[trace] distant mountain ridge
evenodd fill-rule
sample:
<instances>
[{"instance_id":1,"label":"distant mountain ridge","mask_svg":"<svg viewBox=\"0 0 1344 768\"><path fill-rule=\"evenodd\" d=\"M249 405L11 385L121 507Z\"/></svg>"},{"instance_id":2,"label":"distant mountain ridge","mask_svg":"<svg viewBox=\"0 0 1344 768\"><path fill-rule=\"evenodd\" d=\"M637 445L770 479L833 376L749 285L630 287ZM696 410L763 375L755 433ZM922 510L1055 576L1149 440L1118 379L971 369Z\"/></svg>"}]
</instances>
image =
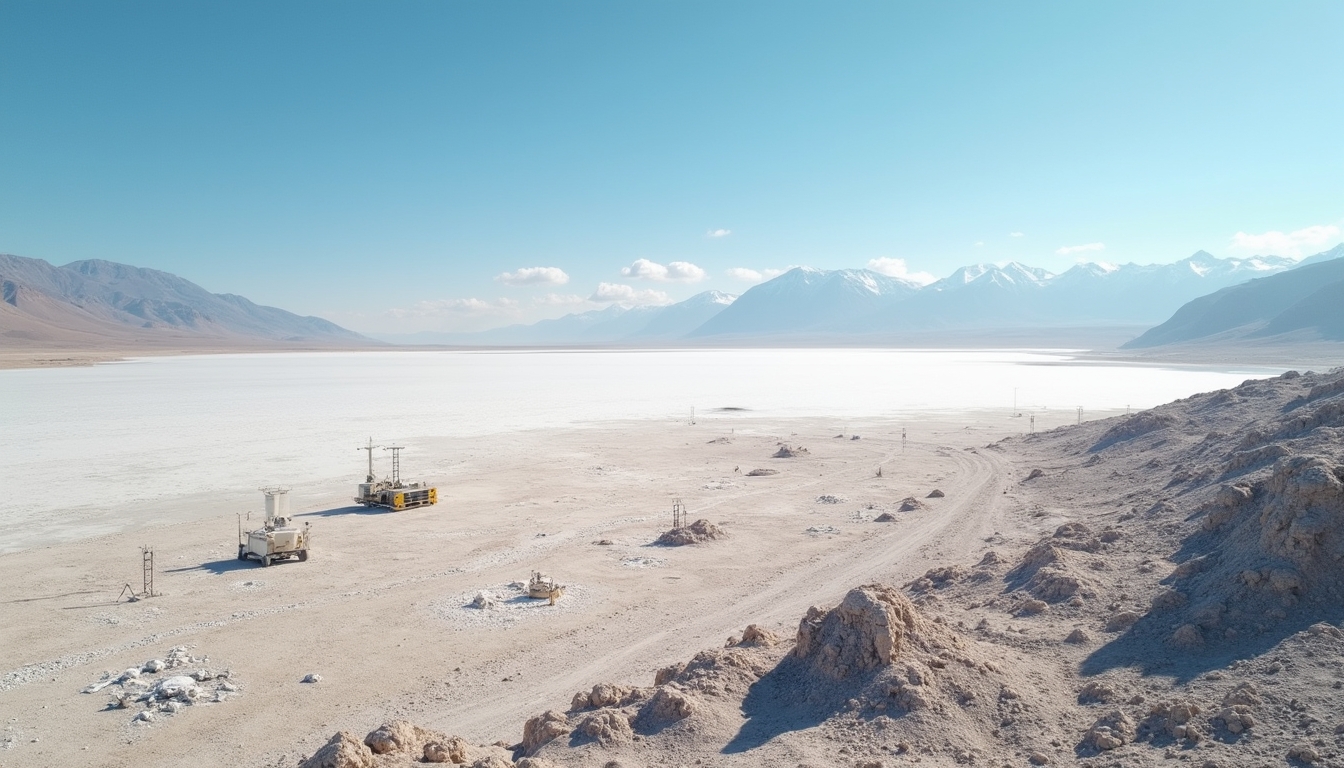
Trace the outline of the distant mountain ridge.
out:
<instances>
[{"instance_id":1,"label":"distant mountain ridge","mask_svg":"<svg viewBox=\"0 0 1344 768\"><path fill-rule=\"evenodd\" d=\"M1014 262L1003 265L979 264L959 268L948 277L925 286L863 270L824 271L800 268L748 290L738 301L691 334L695 337L800 333L844 335L1005 327L1147 325L1159 322L1186 301L1252 277L1287 270L1298 265L1292 258L1268 256L1245 259L1220 259L1201 251L1181 261L1164 265L1124 265L1080 264L1059 275Z\"/></svg>"},{"instance_id":2,"label":"distant mountain ridge","mask_svg":"<svg viewBox=\"0 0 1344 768\"><path fill-rule=\"evenodd\" d=\"M1137 349L1190 342L1251 340L1290 334L1315 340L1344 341L1344 257L1344 244L1314 257L1298 268L1228 287L1186 303L1166 321L1126 344L1124 348Z\"/></svg>"},{"instance_id":3,"label":"distant mountain ridge","mask_svg":"<svg viewBox=\"0 0 1344 768\"><path fill-rule=\"evenodd\" d=\"M542 320L529 325L518 324L479 332L463 333L426 332L400 335L383 335L385 339L397 343L466 345L470 346L634 343L666 341L683 338L737 299L736 295L711 290L703 292L681 302L663 306L642 306L626 307L614 305L598 310L566 315L560 318Z\"/></svg>"},{"instance_id":4,"label":"distant mountain ridge","mask_svg":"<svg viewBox=\"0 0 1344 768\"><path fill-rule=\"evenodd\" d=\"M964 334L982 330L1149 326L1160 322L1186 302L1228 286L1333 257L1329 251L1301 261L1277 256L1220 259L1202 251L1174 263L1154 265L1081 263L1058 275L1019 263L967 265L928 285L863 269L823 270L801 266L749 289L737 298L711 290L667 307L609 307L555 319L473 333L426 333L386 338L399 342L475 345L539 345L668 342L712 343L797 338L819 341L890 334L952 331Z\"/></svg>"},{"instance_id":5,"label":"distant mountain ridge","mask_svg":"<svg viewBox=\"0 0 1344 768\"><path fill-rule=\"evenodd\" d=\"M278 308L258 305L239 295L214 293L171 273L100 260L78 261L58 267L43 260L0 254L0 337L33 341L83 340L101 342L164 338L304 342L373 342L364 337L321 318L297 315Z\"/></svg>"}]
</instances>

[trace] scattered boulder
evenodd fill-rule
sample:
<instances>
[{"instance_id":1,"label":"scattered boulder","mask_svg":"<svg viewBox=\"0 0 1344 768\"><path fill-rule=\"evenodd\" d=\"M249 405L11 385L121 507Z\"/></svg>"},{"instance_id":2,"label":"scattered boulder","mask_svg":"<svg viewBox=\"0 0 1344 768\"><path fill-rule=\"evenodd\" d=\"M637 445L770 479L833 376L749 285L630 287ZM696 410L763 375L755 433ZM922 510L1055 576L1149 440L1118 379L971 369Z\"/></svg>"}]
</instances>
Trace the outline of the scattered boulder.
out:
<instances>
[{"instance_id":1,"label":"scattered boulder","mask_svg":"<svg viewBox=\"0 0 1344 768\"><path fill-rule=\"evenodd\" d=\"M368 734L363 743L375 754L399 754L413 756L418 759L423 756L426 745L430 743L442 743L444 740L442 736L404 720L395 720L390 723L386 723Z\"/></svg>"},{"instance_id":2,"label":"scattered boulder","mask_svg":"<svg viewBox=\"0 0 1344 768\"><path fill-rule=\"evenodd\" d=\"M1309 764L1313 764L1321 760L1321 756L1317 749L1310 745L1306 744L1298 744L1289 749L1287 754L1288 758L1300 761Z\"/></svg>"},{"instance_id":3,"label":"scattered boulder","mask_svg":"<svg viewBox=\"0 0 1344 768\"><path fill-rule=\"evenodd\" d=\"M618 711L606 709L588 716L579 725L578 732L587 737L603 745L617 744L630 742L633 737L633 731L628 717Z\"/></svg>"},{"instance_id":4,"label":"scattered boulder","mask_svg":"<svg viewBox=\"0 0 1344 768\"><path fill-rule=\"evenodd\" d=\"M779 474L779 470L769 469L761 469L753 469L746 473L746 476L751 477L757 477L774 475Z\"/></svg>"},{"instance_id":5,"label":"scattered boulder","mask_svg":"<svg viewBox=\"0 0 1344 768\"><path fill-rule=\"evenodd\" d=\"M624 707L642 700L648 697L648 691L635 687L625 687L603 683L595 685L590 691L576 693L571 702L571 711L580 711L588 709L615 708Z\"/></svg>"},{"instance_id":6,"label":"scattered boulder","mask_svg":"<svg viewBox=\"0 0 1344 768\"><path fill-rule=\"evenodd\" d=\"M523 737L521 745L523 752L530 754L535 753L537 749L549 742L572 731L567 719L564 714L551 710L530 719L525 723Z\"/></svg>"},{"instance_id":7,"label":"scattered boulder","mask_svg":"<svg viewBox=\"0 0 1344 768\"><path fill-rule=\"evenodd\" d=\"M1038 468L1033 468L1023 482L1035 479L1041 477L1045 474L1043 470Z\"/></svg>"},{"instance_id":8,"label":"scattered boulder","mask_svg":"<svg viewBox=\"0 0 1344 768\"><path fill-rule=\"evenodd\" d=\"M966 575L966 570L959 566L954 565L934 568L927 571L922 577L911 582L907 585L912 591L922 592L945 587L962 578Z\"/></svg>"},{"instance_id":9,"label":"scattered boulder","mask_svg":"<svg viewBox=\"0 0 1344 768\"><path fill-rule=\"evenodd\" d=\"M1201 712L1201 708L1196 704L1184 701L1157 702L1151 706L1147 717L1140 726L1140 730L1148 734L1169 736L1175 739L1194 743L1202 740L1203 734L1193 720Z\"/></svg>"},{"instance_id":10,"label":"scattered boulder","mask_svg":"<svg viewBox=\"0 0 1344 768\"><path fill-rule=\"evenodd\" d=\"M926 498L945 498L945 493L939 489L934 489L927 494Z\"/></svg>"},{"instance_id":11,"label":"scattered boulder","mask_svg":"<svg viewBox=\"0 0 1344 768\"><path fill-rule=\"evenodd\" d=\"M809 662L814 669L832 678L841 679L853 673L890 665L910 635L920 631L924 622L909 599L897 589L886 585L870 584L851 590L839 605L829 611L812 606L800 623L793 655Z\"/></svg>"},{"instance_id":12,"label":"scattered boulder","mask_svg":"<svg viewBox=\"0 0 1344 768\"><path fill-rule=\"evenodd\" d=\"M1090 681L1079 691L1077 699L1080 704L1109 703L1116 698L1116 690L1106 683L1099 681Z\"/></svg>"},{"instance_id":13,"label":"scattered boulder","mask_svg":"<svg viewBox=\"0 0 1344 768\"><path fill-rule=\"evenodd\" d=\"M1242 733L1255 725L1255 720L1250 706L1243 704L1238 704L1230 706L1226 706L1213 718L1216 722L1221 721L1228 732L1234 735Z\"/></svg>"},{"instance_id":14,"label":"scattered boulder","mask_svg":"<svg viewBox=\"0 0 1344 768\"><path fill-rule=\"evenodd\" d=\"M193 701L200 696L201 690L194 678L188 675L179 675L159 680L150 691L151 699L160 700L177 699L189 701Z\"/></svg>"},{"instance_id":15,"label":"scattered boulder","mask_svg":"<svg viewBox=\"0 0 1344 768\"><path fill-rule=\"evenodd\" d=\"M348 732L340 732L335 735L311 757L301 763L300 768L373 768L374 764L372 753L367 746Z\"/></svg>"},{"instance_id":16,"label":"scattered boulder","mask_svg":"<svg viewBox=\"0 0 1344 768\"><path fill-rule=\"evenodd\" d=\"M496 608L498 604L494 597L483 591L478 592L468 607L485 610Z\"/></svg>"},{"instance_id":17,"label":"scattered boulder","mask_svg":"<svg viewBox=\"0 0 1344 768\"><path fill-rule=\"evenodd\" d=\"M301 683L312 684L320 683L323 679L320 674L313 673L309 673L302 678Z\"/></svg>"},{"instance_id":18,"label":"scattered boulder","mask_svg":"<svg viewBox=\"0 0 1344 768\"><path fill-rule=\"evenodd\" d=\"M687 526L673 529L662 534L656 543L665 546L682 546L703 543L721 538L725 535L722 530L705 519L699 519Z\"/></svg>"},{"instance_id":19,"label":"scattered boulder","mask_svg":"<svg viewBox=\"0 0 1344 768\"><path fill-rule=\"evenodd\" d=\"M822 504L840 504L848 500L843 497L828 494L824 494L817 497L816 502Z\"/></svg>"},{"instance_id":20,"label":"scattered boulder","mask_svg":"<svg viewBox=\"0 0 1344 768\"><path fill-rule=\"evenodd\" d=\"M668 684L660 687L639 714L640 720L655 723L670 723L682 720L694 714L696 708L689 696L684 692Z\"/></svg>"},{"instance_id":21,"label":"scattered boulder","mask_svg":"<svg viewBox=\"0 0 1344 768\"><path fill-rule=\"evenodd\" d=\"M1082 741L1082 745L1097 751L1108 751L1119 747L1133 740L1136 734L1135 723L1123 712L1119 710L1114 710L1096 721L1085 734Z\"/></svg>"},{"instance_id":22,"label":"scattered boulder","mask_svg":"<svg viewBox=\"0 0 1344 768\"><path fill-rule=\"evenodd\" d=\"M779 641L778 636L769 630L762 627L756 624L750 624L744 630L742 636L741 645L745 646L760 647L767 647L776 645Z\"/></svg>"}]
</instances>

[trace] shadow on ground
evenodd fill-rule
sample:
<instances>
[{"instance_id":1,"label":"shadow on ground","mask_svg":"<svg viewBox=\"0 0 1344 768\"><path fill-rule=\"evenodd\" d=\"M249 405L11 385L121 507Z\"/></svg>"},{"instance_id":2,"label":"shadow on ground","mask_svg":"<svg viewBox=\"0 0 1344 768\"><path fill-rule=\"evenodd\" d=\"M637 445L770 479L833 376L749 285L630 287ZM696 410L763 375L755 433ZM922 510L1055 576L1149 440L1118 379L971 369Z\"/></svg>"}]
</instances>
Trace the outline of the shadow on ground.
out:
<instances>
[{"instance_id":1,"label":"shadow on ground","mask_svg":"<svg viewBox=\"0 0 1344 768\"><path fill-rule=\"evenodd\" d=\"M349 506L296 514L295 517L304 517L311 516L326 517L350 515L378 515L391 513L393 510L377 507L368 507L360 505Z\"/></svg>"},{"instance_id":2,"label":"shadow on ground","mask_svg":"<svg viewBox=\"0 0 1344 768\"><path fill-rule=\"evenodd\" d=\"M785 657L776 667L751 686L742 704L742 711L747 720L736 735L721 751L725 754L738 754L757 748L782 734L814 727L843 711L847 701L863 688L870 676L859 675L849 680L818 683L805 663L790 655Z\"/></svg>"},{"instance_id":3,"label":"shadow on ground","mask_svg":"<svg viewBox=\"0 0 1344 768\"><path fill-rule=\"evenodd\" d=\"M164 569L163 573L187 573L203 571L217 575L243 570L259 569L262 567L258 561L250 559L246 560L239 560L235 558L227 559L209 562L194 566L169 569ZM282 560L273 562L272 568L292 562L299 562L295 560Z\"/></svg>"}]
</instances>

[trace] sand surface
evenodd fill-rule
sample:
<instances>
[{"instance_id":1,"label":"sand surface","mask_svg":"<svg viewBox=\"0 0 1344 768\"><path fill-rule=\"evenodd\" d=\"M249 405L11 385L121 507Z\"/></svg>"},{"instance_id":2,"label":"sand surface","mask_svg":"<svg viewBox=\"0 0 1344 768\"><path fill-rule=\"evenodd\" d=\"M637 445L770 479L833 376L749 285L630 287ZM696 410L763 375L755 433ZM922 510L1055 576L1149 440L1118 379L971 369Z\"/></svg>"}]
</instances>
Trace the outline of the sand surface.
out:
<instances>
[{"instance_id":1,"label":"sand surface","mask_svg":"<svg viewBox=\"0 0 1344 768\"><path fill-rule=\"evenodd\" d=\"M315 529L312 559L264 568L235 560L235 514L205 505L197 512L146 506L139 529L1 556L0 707L5 716L0 766L98 765L195 766L293 765L341 728L363 733L370 724L398 716L484 742L516 737L525 719L602 680L646 683L655 669L716 645L751 621L789 634L808 605L834 602L857 583L902 583L936 563L975 557L990 536L1012 537L1042 521L1018 517L1002 457L976 448L1023 429L1021 420L981 417L865 425L860 440L836 439L836 425L827 421L739 420L730 427L645 422L440 441L429 449L460 454L465 462L435 507L391 514L344 506L350 488L333 488L327 498L309 498L295 511ZM238 691L219 703L191 707L147 725L130 722L136 710L107 709L107 693L80 694L106 671L119 672L185 645L212 673L227 668ZM669 525L673 498L728 533L712 546L668 548L650 545ZM570 589L555 608L509 600L509 583L526 579L532 569L546 570ZM132 603L115 599L124 584L141 585L140 545L156 549L156 597ZM921 511L897 513L901 498L944 490ZM499 611L463 607L483 589L507 601ZM771 459L781 442L808 448L799 459ZM754 468L778 469L773 477L745 477ZM895 523L873 523L884 510L896 513ZM308 672L322 675L317 685L299 682ZM180 522L155 526L160 514Z\"/></svg>"}]
</instances>

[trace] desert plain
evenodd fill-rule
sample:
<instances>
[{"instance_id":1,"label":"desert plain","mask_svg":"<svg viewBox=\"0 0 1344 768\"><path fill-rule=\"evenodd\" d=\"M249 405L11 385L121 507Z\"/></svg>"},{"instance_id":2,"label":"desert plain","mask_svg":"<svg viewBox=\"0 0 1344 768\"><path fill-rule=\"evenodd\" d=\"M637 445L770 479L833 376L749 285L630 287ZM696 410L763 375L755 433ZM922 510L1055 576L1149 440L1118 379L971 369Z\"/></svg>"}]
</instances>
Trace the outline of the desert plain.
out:
<instances>
[{"instance_id":1,"label":"desert plain","mask_svg":"<svg viewBox=\"0 0 1344 768\"><path fill-rule=\"evenodd\" d=\"M1137 413L1038 414L1034 430L1004 409L863 422L702 414L699 419L608 423L421 442L421 451L453 455L437 506L392 513L348 505L357 476L294 500L297 520L313 525L312 557L265 567L236 560L236 511L201 502L190 510L150 504L120 531L83 536L70 533L0 557L4 621L0 623L0 766L406 766L429 760L481 766L593 766L1198 765L1342 765L1336 734L1344 731L1344 633L1340 608L1344 471L1340 467L1344 371L1260 380ZM149 686L169 674L197 673L201 693L189 706L115 700L119 684L88 688L175 657L180 668L142 673ZM660 546L675 500L722 535L685 546ZM140 583L139 546L156 549L155 596L127 602L117 592ZM541 570L567 587L557 605L522 598L518 585Z\"/></svg>"}]
</instances>

